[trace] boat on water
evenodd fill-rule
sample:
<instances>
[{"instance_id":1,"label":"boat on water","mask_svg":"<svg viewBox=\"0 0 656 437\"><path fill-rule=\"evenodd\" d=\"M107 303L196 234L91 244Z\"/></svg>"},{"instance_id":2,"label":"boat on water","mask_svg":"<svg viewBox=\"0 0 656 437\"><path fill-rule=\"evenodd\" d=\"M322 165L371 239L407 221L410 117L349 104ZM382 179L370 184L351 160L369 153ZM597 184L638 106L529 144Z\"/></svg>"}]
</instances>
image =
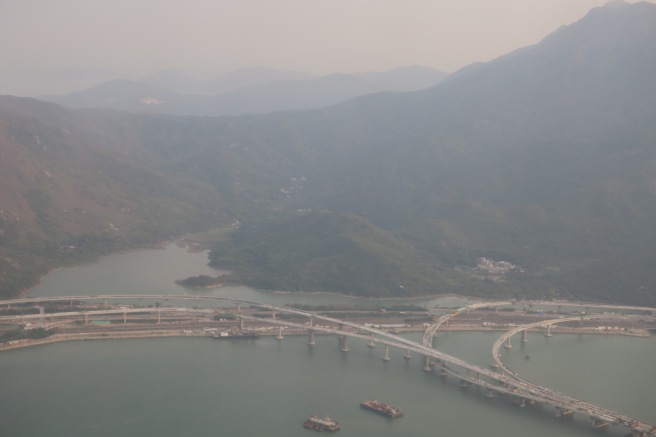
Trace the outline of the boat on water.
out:
<instances>
[{"instance_id":1,"label":"boat on water","mask_svg":"<svg viewBox=\"0 0 656 437\"><path fill-rule=\"evenodd\" d=\"M244 331L240 332L236 331L217 331L212 334L212 338L221 340L226 339L254 339L259 338L259 334L254 332L248 332Z\"/></svg>"},{"instance_id":2,"label":"boat on water","mask_svg":"<svg viewBox=\"0 0 656 437\"><path fill-rule=\"evenodd\" d=\"M340 427L339 423L328 417L320 417L313 414L304 422L303 427L305 428L314 430L319 431L327 431L332 432L339 431Z\"/></svg>"},{"instance_id":3,"label":"boat on water","mask_svg":"<svg viewBox=\"0 0 656 437\"><path fill-rule=\"evenodd\" d=\"M388 417L394 418L403 416L404 412L399 409L388 404L377 400L368 400L359 404L364 409L378 413Z\"/></svg>"}]
</instances>

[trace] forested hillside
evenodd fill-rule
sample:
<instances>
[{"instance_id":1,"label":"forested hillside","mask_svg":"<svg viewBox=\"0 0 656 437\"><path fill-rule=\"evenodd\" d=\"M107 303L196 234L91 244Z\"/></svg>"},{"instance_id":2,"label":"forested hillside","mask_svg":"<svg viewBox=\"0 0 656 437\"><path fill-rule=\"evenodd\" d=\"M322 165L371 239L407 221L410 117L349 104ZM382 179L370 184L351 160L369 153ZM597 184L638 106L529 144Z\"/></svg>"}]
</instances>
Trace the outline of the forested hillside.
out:
<instances>
[{"instance_id":1,"label":"forested hillside","mask_svg":"<svg viewBox=\"0 0 656 437\"><path fill-rule=\"evenodd\" d=\"M491 296L546 297L577 297L656 305L655 232L656 194L656 5L612 3L557 31L535 46L524 48L487 63L468 66L431 89L409 93L375 94L323 109L225 118L136 115L106 111L74 111L27 99L1 98L0 109L2 152L13 157L11 166L2 158L2 229L3 271L29 272L29 252L36 246L41 260L51 260L46 248L74 246L73 238L92 237L130 243L238 221L242 225L211 253L214 264L233 270L233 279L261 288L394 296L453 292Z\"/></svg>"}]
</instances>

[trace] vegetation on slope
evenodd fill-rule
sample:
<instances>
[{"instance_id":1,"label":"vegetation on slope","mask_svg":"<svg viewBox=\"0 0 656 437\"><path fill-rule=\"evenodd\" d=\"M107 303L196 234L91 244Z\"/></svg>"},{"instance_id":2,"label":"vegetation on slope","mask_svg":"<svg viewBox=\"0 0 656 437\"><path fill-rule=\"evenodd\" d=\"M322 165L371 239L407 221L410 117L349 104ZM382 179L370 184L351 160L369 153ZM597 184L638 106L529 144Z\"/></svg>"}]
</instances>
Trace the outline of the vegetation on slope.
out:
<instances>
[{"instance_id":1,"label":"vegetation on slope","mask_svg":"<svg viewBox=\"0 0 656 437\"><path fill-rule=\"evenodd\" d=\"M300 212L289 218L242 227L214 248L209 256L213 265L230 269L233 273L226 278L263 289L314 292L325 291L364 296L393 297L412 296L465 290L460 288L458 280L463 281L467 276L452 270L443 269L430 257L398 239L394 235L375 226L366 220L351 213L337 213L325 211Z\"/></svg>"},{"instance_id":2,"label":"vegetation on slope","mask_svg":"<svg viewBox=\"0 0 656 437\"><path fill-rule=\"evenodd\" d=\"M233 278L260 288L393 296L446 292L494 296L579 297L656 305L653 219L656 215L656 105L656 6L643 2L596 9L580 22L560 29L541 43L487 63L466 68L437 87L422 92L375 95L321 110L217 119L138 116L101 111L70 111L32 101L3 98L0 133L2 143L0 207L0 279L17 284L12 272L41 272L55 259L58 263L83 252L78 247L115 248L207 226L241 222L243 226L213 251L213 263L233 270ZM495 277L475 268L480 257L509 262L524 270ZM17 289L1 284L3 292Z\"/></svg>"}]
</instances>

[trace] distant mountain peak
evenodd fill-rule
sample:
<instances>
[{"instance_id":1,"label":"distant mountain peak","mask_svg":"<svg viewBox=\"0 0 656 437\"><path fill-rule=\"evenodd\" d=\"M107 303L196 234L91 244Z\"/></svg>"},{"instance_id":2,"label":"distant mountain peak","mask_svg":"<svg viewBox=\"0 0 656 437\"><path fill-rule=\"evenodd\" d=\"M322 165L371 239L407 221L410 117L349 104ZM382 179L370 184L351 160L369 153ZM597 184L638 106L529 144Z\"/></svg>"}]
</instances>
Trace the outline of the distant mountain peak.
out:
<instances>
[{"instance_id":1,"label":"distant mountain peak","mask_svg":"<svg viewBox=\"0 0 656 437\"><path fill-rule=\"evenodd\" d=\"M619 7L628 6L628 3L624 0L611 0L605 4L604 7L609 8Z\"/></svg>"}]
</instances>

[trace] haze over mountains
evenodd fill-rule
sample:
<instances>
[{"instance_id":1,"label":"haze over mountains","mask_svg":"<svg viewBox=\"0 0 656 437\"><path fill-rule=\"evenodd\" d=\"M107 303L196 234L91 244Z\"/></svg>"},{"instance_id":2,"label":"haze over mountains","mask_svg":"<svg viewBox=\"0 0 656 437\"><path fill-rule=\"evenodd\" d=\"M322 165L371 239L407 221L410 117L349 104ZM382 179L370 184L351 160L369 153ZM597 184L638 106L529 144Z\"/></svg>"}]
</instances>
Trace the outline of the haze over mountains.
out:
<instances>
[{"instance_id":1,"label":"haze over mountains","mask_svg":"<svg viewBox=\"0 0 656 437\"><path fill-rule=\"evenodd\" d=\"M272 69L256 68L242 70L203 80L196 80L179 72L169 71L149 76L140 81L119 79L103 83L89 89L61 96L45 96L41 99L75 108L107 108L132 112L162 113L176 115L218 116L265 113L279 111L317 108L342 102L357 96L384 91L414 91L435 85L447 75L432 68L413 66L399 68L383 73L335 74L317 77L295 72L284 72Z\"/></svg>"},{"instance_id":2,"label":"haze over mountains","mask_svg":"<svg viewBox=\"0 0 656 437\"><path fill-rule=\"evenodd\" d=\"M456 292L489 296L562 297L572 296L656 305L655 232L656 196L656 4L615 2L593 10L577 23L559 29L537 45L524 48L490 62L466 67L428 90L367 95L323 109L219 118L120 113L107 110L72 110L31 99L0 98L1 189L0 208L0 266L3 293L12 293L45 267L78 258L81 246L95 252L138 244L190 230L241 222L241 226L211 252L213 263L232 269L234 280L264 288L394 296ZM480 257L513 263L518 268L497 274L477 267Z\"/></svg>"}]
</instances>

